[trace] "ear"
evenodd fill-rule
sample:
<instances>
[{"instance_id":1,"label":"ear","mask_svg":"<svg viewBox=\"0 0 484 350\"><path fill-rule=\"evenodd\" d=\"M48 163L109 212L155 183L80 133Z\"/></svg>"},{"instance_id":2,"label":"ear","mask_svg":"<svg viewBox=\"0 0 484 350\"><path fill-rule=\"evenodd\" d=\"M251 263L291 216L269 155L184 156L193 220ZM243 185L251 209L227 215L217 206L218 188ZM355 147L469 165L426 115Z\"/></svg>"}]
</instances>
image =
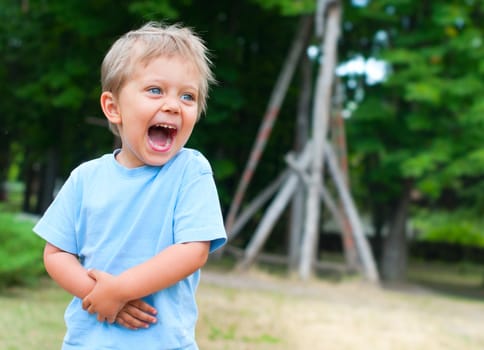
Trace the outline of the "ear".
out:
<instances>
[{"instance_id":1,"label":"ear","mask_svg":"<svg viewBox=\"0 0 484 350\"><path fill-rule=\"evenodd\" d=\"M113 124L121 124L121 115L118 104L116 99L111 92L105 91L101 94L100 101L101 107L107 119Z\"/></svg>"}]
</instances>

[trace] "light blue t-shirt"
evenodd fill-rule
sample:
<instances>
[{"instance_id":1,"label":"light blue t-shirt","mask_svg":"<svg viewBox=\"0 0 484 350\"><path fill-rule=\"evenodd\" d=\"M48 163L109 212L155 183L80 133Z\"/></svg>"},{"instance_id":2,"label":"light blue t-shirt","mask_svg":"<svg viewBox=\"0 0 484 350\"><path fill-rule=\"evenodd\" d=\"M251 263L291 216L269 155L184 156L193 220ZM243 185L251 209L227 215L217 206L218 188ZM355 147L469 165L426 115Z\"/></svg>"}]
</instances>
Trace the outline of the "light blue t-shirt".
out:
<instances>
[{"instance_id":1,"label":"light blue t-shirt","mask_svg":"<svg viewBox=\"0 0 484 350\"><path fill-rule=\"evenodd\" d=\"M33 229L36 233L51 244L63 250L77 255L82 265L87 269L93 268L116 275L151 258L169 246L178 243L197 241L211 241L210 252L225 244L226 236L219 201L210 165L198 151L184 148L172 160L160 167L144 166L132 169L125 168L116 161L112 153L82 164L73 171L49 208ZM149 296L144 299L158 310L158 322L147 329L129 330L116 324L100 323L94 315L90 315L82 309L82 300L74 298L67 308L65 315L67 330L62 350L143 349L149 350L188 349L198 349L195 340L195 328L197 317L195 293L200 277L200 270L172 286Z\"/></svg>"}]
</instances>

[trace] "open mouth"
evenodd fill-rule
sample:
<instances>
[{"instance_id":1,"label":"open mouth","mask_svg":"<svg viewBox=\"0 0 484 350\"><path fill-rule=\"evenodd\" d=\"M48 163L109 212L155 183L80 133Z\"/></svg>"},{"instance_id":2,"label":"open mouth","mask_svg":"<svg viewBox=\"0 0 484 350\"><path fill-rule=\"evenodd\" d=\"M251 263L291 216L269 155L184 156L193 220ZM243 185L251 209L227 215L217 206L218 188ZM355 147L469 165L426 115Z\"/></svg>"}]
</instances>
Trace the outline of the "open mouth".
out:
<instances>
[{"instance_id":1,"label":"open mouth","mask_svg":"<svg viewBox=\"0 0 484 350\"><path fill-rule=\"evenodd\" d=\"M150 144L155 150L160 151L164 151L168 150L171 146L174 139L177 133L177 129L175 126L167 124L160 123L150 127L148 130L148 136Z\"/></svg>"}]
</instances>

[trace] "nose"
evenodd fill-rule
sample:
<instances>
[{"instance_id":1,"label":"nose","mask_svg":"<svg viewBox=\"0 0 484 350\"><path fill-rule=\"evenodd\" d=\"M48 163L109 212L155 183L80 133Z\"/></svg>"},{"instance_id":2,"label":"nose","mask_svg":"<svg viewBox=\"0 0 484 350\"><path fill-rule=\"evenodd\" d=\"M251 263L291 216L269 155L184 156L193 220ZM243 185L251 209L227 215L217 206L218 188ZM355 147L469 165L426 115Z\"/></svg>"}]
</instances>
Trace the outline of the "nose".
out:
<instances>
[{"instance_id":1,"label":"nose","mask_svg":"<svg viewBox=\"0 0 484 350\"><path fill-rule=\"evenodd\" d=\"M168 96L166 96L163 100L161 107L162 112L173 113L177 113L180 111L180 107L178 99L174 97Z\"/></svg>"}]
</instances>

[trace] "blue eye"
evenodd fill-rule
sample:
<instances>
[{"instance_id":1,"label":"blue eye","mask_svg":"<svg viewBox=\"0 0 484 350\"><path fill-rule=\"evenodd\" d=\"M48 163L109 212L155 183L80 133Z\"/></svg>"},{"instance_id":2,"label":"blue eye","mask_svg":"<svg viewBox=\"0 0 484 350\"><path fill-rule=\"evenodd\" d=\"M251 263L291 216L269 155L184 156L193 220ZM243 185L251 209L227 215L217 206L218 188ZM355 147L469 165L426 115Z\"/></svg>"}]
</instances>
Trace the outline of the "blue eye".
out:
<instances>
[{"instance_id":1,"label":"blue eye","mask_svg":"<svg viewBox=\"0 0 484 350\"><path fill-rule=\"evenodd\" d=\"M187 94L183 94L181 97L182 100L190 101L194 101L195 99L195 98L192 94L186 93Z\"/></svg>"},{"instance_id":2,"label":"blue eye","mask_svg":"<svg viewBox=\"0 0 484 350\"><path fill-rule=\"evenodd\" d=\"M149 88L148 91L149 92L153 94L160 94L162 93L161 89L156 87L151 87L153 88Z\"/></svg>"}]
</instances>

